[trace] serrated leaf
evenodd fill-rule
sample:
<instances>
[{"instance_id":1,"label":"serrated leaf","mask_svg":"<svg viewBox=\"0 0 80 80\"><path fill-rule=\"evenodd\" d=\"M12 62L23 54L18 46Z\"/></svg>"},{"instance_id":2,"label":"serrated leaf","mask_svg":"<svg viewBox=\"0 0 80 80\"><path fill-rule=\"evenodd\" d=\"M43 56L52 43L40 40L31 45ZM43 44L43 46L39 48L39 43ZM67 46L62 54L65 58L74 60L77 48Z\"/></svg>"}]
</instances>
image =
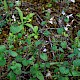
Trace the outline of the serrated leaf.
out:
<instances>
[{"instance_id":1,"label":"serrated leaf","mask_svg":"<svg viewBox=\"0 0 80 80\"><path fill-rule=\"evenodd\" d=\"M37 71L37 78L40 80L44 80L44 78L43 74L39 71Z\"/></svg>"},{"instance_id":2,"label":"serrated leaf","mask_svg":"<svg viewBox=\"0 0 80 80\"><path fill-rule=\"evenodd\" d=\"M23 14L21 10L17 7L16 8L18 11L20 18L23 24Z\"/></svg>"},{"instance_id":3,"label":"serrated leaf","mask_svg":"<svg viewBox=\"0 0 80 80\"><path fill-rule=\"evenodd\" d=\"M22 65L20 63L16 63L10 67L12 69L14 73L18 75L21 74L21 69Z\"/></svg>"},{"instance_id":4,"label":"serrated leaf","mask_svg":"<svg viewBox=\"0 0 80 80\"><path fill-rule=\"evenodd\" d=\"M73 61L73 65L76 67L79 67L80 65L80 59L77 59Z\"/></svg>"},{"instance_id":5,"label":"serrated leaf","mask_svg":"<svg viewBox=\"0 0 80 80\"><path fill-rule=\"evenodd\" d=\"M23 29L23 25L19 25L21 26L18 26L14 27L16 26L11 26L10 28L10 32L12 32L14 34L18 33Z\"/></svg>"},{"instance_id":6,"label":"serrated leaf","mask_svg":"<svg viewBox=\"0 0 80 80\"><path fill-rule=\"evenodd\" d=\"M80 76L80 72L78 71L72 71L72 76Z\"/></svg>"},{"instance_id":7,"label":"serrated leaf","mask_svg":"<svg viewBox=\"0 0 80 80\"><path fill-rule=\"evenodd\" d=\"M6 59L4 57L0 57L0 66L4 66L6 63Z\"/></svg>"},{"instance_id":8,"label":"serrated leaf","mask_svg":"<svg viewBox=\"0 0 80 80\"><path fill-rule=\"evenodd\" d=\"M62 74L68 74L69 73L69 69L68 69L64 67L60 67L59 69Z\"/></svg>"},{"instance_id":9,"label":"serrated leaf","mask_svg":"<svg viewBox=\"0 0 80 80\"><path fill-rule=\"evenodd\" d=\"M38 26L34 26L33 30L36 34L38 30Z\"/></svg>"},{"instance_id":10,"label":"serrated leaf","mask_svg":"<svg viewBox=\"0 0 80 80\"><path fill-rule=\"evenodd\" d=\"M18 55L15 51L9 50L9 54L13 57L16 57Z\"/></svg>"},{"instance_id":11,"label":"serrated leaf","mask_svg":"<svg viewBox=\"0 0 80 80\"><path fill-rule=\"evenodd\" d=\"M57 46L53 45L52 48L52 50L57 51Z\"/></svg>"},{"instance_id":12,"label":"serrated leaf","mask_svg":"<svg viewBox=\"0 0 80 80\"><path fill-rule=\"evenodd\" d=\"M45 61L47 61L48 57L46 53L41 53L40 56L41 59Z\"/></svg>"},{"instance_id":13,"label":"serrated leaf","mask_svg":"<svg viewBox=\"0 0 80 80\"><path fill-rule=\"evenodd\" d=\"M8 75L9 79L12 80L16 80L16 76L11 70Z\"/></svg>"},{"instance_id":14,"label":"serrated leaf","mask_svg":"<svg viewBox=\"0 0 80 80\"><path fill-rule=\"evenodd\" d=\"M6 50L6 46L4 45L0 45L0 53L4 52Z\"/></svg>"},{"instance_id":15,"label":"serrated leaf","mask_svg":"<svg viewBox=\"0 0 80 80\"><path fill-rule=\"evenodd\" d=\"M62 34L64 30L63 28L58 28L57 31L58 34Z\"/></svg>"},{"instance_id":16,"label":"serrated leaf","mask_svg":"<svg viewBox=\"0 0 80 80\"><path fill-rule=\"evenodd\" d=\"M61 46L62 48L66 48L67 47L67 43L68 42L65 41L61 42Z\"/></svg>"}]
</instances>

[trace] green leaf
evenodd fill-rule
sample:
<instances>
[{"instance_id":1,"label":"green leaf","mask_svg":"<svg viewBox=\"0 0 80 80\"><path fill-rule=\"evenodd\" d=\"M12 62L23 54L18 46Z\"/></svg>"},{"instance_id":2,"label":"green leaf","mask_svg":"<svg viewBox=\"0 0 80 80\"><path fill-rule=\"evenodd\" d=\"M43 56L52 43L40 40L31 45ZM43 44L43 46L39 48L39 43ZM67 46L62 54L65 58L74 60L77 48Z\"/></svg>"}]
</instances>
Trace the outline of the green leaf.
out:
<instances>
[{"instance_id":1,"label":"green leaf","mask_svg":"<svg viewBox=\"0 0 80 80\"><path fill-rule=\"evenodd\" d=\"M63 28L58 28L57 31L58 34L62 34L64 30Z\"/></svg>"},{"instance_id":2,"label":"green leaf","mask_svg":"<svg viewBox=\"0 0 80 80\"><path fill-rule=\"evenodd\" d=\"M33 30L36 34L38 30L38 26L34 26Z\"/></svg>"},{"instance_id":3,"label":"green leaf","mask_svg":"<svg viewBox=\"0 0 80 80\"><path fill-rule=\"evenodd\" d=\"M14 63L16 64L12 64L11 68L15 74L19 75L20 73L21 75L21 69L22 65L19 63Z\"/></svg>"},{"instance_id":4,"label":"green leaf","mask_svg":"<svg viewBox=\"0 0 80 80\"><path fill-rule=\"evenodd\" d=\"M73 53L73 54L68 55L68 58L73 58L76 54Z\"/></svg>"},{"instance_id":5,"label":"green leaf","mask_svg":"<svg viewBox=\"0 0 80 80\"><path fill-rule=\"evenodd\" d=\"M63 48L59 47L59 51L64 52Z\"/></svg>"},{"instance_id":6,"label":"green leaf","mask_svg":"<svg viewBox=\"0 0 80 80\"><path fill-rule=\"evenodd\" d=\"M6 63L6 59L4 57L0 57L0 66L4 66Z\"/></svg>"},{"instance_id":7,"label":"green leaf","mask_svg":"<svg viewBox=\"0 0 80 80\"><path fill-rule=\"evenodd\" d=\"M53 45L52 48L53 51L57 51L57 46Z\"/></svg>"},{"instance_id":8,"label":"green leaf","mask_svg":"<svg viewBox=\"0 0 80 80\"><path fill-rule=\"evenodd\" d=\"M67 47L67 43L68 42L65 41L61 42L61 46L62 48L66 48Z\"/></svg>"},{"instance_id":9,"label":"green leaf","mask_svg":"<svg viewBox=\"0 0 80 80\"><path fill-rule=\"evenodd\" d=\"M72 76L80 76L80 72L78 71L72 71Z\"/></svg>"},{"instance_id":10,"label":"green leaf","mask_svg":"<svg viewBox=\"0 0 80 80\"><path fill-rule=\"evenodd\" d=\"M27 15L24 19L27 21L33 17L34 15L34 13L31 13Z\"/></svg>"},{"instance_id":11,"label":"green leaf","mask_svg":"<svg viewBox=\"0 0 80 80\"><path fill-rule=\"evenodd\" d=\"M80 59L77 59L73 61L73 65L76 67L79 67L80 65Z\"/></svg>"},{"instance_id":12,"label":"green leaf","mask_svg":"<svg viewBox=\"0 0 80 80\"><path fill-rule=\"evenodd\" d=\"M44 78L43 74L39 71L37 71L37 78L40 80L44 80Z\"/></svg>"},{"instance_id":13,"label":"green leaf","mask_svg":"<svg viewBox=\"0 0 80 80\"><path fill-rule=\"evenodd\" d=\"M69 73L69 69L68 69L64 67L59 67L60 72L63 74L68 74Z\"/></svg>"},{"instance_id":14,"label":"green leaf","mask_svg":"<svg viewBox=\"0 0 80 80\"><path fill-rule=\"evenodd\" d=\"M6 46L4 45L0 45L0 53L2 53L6 50Z\"/></svg>"},{"instance_id":15,"label":"green leaf","mask_svg":"<svg viewBox=\"0 0 80 80\"><path fill-rule=\"evenodd\" d=\"M45 61L47 61L48 57L46 53L41 53L40 56L41 59Z\"/></svg>"},{"instance_id":16,"label":"green leaf","mask_svg":"<svg viewBox=\"0 0 80 80\"><path fill-rule=\"evenodd\" d=\"M16 56L15 60L18 62L22 62L23 59L21 55L17 55L19 56Z\"/></svg>"},{"instance_id":17,"label":"green leaf","mask_svg":"<svg viewBox=\"0 0 80 80\"><path fill-rule=\"evenodd\" d=\"M28 65L28 63L26 59L25 58L22 62L23 65L26 66Z\"/></svg>"},{"instance_id":18,"label":"green leaf","mask_svg":"<svg viewBox=\"0 0 80 80\"><path fill-rule=\"evenodd\" d=\"M18 38L22 38L22 34L20 33L18 33Z\"/></svg>"},{"instance_id":19,"label":"green leaf","mask_svg":"<svg viewBox=\"0 0 80 80\"><path fill-rule=\"evenodd\" d=\"M59 80L69 80L69 78L67 77L60 77Z\"/></svg>"},{"instance_id":20,"label":"green leaf","mask_svg":"<svg viewBox=\"0 0 80 80\"><path fill-rule=\"evenodd\" d=\"M25 66L27 66L33 63L33 61L32 60L28 60L24 59L23 61L22 59L22 64Z\"/></svg>"},{"instance_id":21,"label":"green leaf","mask_svg":"<svg viewBox=\"0 0 80 80\"><path fill-rule=\"evenodd\" d=\"M45 31L44 32L43 34L46 36L49 36L51 33L47 30Z\"/></svg>"},{"instance_id":22,"label":"green leaf","mask_svg":"<svg viewBox=\"0 0 80 80\"><path fill-rule=\"evenodd\" d=\"M76 16L80 18L80 13L77 13Z\"/></svg>"},{"instance_id":23,"label":"green leaf","mask_svg":"<svg viewBox=\"0 0 80 80\"><path fill-rule=\"evenodd\" d=\"M43 43L41 42L43 41L39 40L35 42L36 47L41 44Z\"/></svg>"},{"instance_id":24,"label":"green leaf","mask_svg":"<svg viewBox=\"0 0 80 80\"><path fill-rule=\"evenodd\" d=\"M33 28L32 24L26 23L28 24L24 24L27 26L33 29Z\"/></svg>"},{"instance_id":25,"label":"green leaf","mask_svg":"<svg viewBox=\"0 0 80 80\"><path fill-rule=\"evenodd\" d=\"M67 18L64 18L64 20L67 24L69 22L69 18L65 17Z\"/></svg>"},{"instance_id":26,"label":"green leaf","mask_svg":"<svg viewBox=\"0 0 80 80\"><path fill-rule=\"evenodd\" d=\"M11 70L8 75L9 79L12 80L16 80L16 76Z\"/></svg>"},{"instance_id":27,"label":"green leaf","mask_svg":"<svg viewBox=\"0 0 80 80\"><path fill-rule=\"evenodd\" d=\"M18 55L15 51L9 50L9 54L13 57L16 57Z\"/></svg>"},{"instance_id":28,"label":"green leaf","mask_svg":"<svg viewBox=\"0 0 80 80\"><path fill-rule=\"evenodd\" d=\"M48 68L50 68L50 63L48 62L46 62L45 66Z\"/></svg>"},{"instance_id":29,"label":"green leaf","mask_svg":"<svg viewBox=\"0 0 80 80\"><path fill-rule=\"evenodd\" d=\"M80 29L77 33L77 36L80 37Z\"/></svg>"},{"instance_id":30,"label":"green leaf","mask_svg":"<svg viewBox=\"0 0 80 80\"><path fill-rule=\"evenodd\" d=\"M18 33L24 28L23 25L19 25L21 26L18 26L14 27L16 26L11 26L10 28L10 32L12 32L14 34Z\"/></svg>"},{"instance_id":31,"label":"green leaf","mask_svg":"<svg viewBox=\"0 0 80 80\"><path fill-rule=\"evenodd\" d=\"M8 1L4 0L4 8L6 12L8 11L8 7L7 2Z\"/></svg>"},{"instance_id":32,"label":"green leaf","mask_svg":"<svg viewBox=\"0 0 80 80\"><path fill-rule=\"evenodd\" d=\"M41 24L43 26L44 26L48 23L46 21L42 21Z\"/></svg>"},{"instance_id":33,"label":"green leaf","mask_svg":"<svg viewBox=\"0 0 80 80\"><path fill-rule=\"evenodd\" d=\"M17 7L16 8L18 11L22 24L23 22L23 14L21 10Z\"/></svg>"}]
</instances>

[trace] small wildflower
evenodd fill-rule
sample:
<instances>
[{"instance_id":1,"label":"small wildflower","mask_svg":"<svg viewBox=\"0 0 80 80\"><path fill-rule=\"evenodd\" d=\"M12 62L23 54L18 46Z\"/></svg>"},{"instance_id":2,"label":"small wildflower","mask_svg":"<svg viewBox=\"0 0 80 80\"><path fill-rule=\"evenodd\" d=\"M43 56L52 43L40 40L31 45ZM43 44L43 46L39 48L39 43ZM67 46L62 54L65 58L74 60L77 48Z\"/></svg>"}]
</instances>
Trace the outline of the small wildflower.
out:
<instances>
[{"instance_id":1,"label":"small wildflower","mask_svg":"<svg viewBox=\"0 0 80 80\"><path fill-rule=\"evenodd\" d=\"M12 15L13 20L16 21L16 19L14 15Z\"/></svg>"},{"instance_id":2,"label":"small wildflower","mask_svg":"<svg viewBox=\"0 0 80 80\"><path fill-rule=\"evenodd\" d=\"M75 0L69 0L74 3L75 3Z\"/></svg>"},{"instance_id":3,"label":"small wildflower","mask_svg":"<svg viewBox=\"0 0 80 80\"><path fill-rule=\"evenodd\" d=\"M65 15L65 13L66 12L62 11L62 14Z\"/></svg>"},{"instance_id":4,"label":"small wildflower","mask_svg":"<svg viewBox=\"0 0 80 80\"><path fill-rule=\"evenodd\" d=\"M74 14L71 14L66 16L67 18L72 17L74 17L72 15Z\"/></svg>"},{"instance_id":5,"label":"small wildflower","mask_svg":"<svg viewBox=\"0 0 80 80\"><path fill-rule=\"evenodd\" d=\"M65 31L68 31L68 27L64 27Z\"/></svg>"},{"instance_id":6,"label":"small wildflower","mask_svg":"<svg viewBox=\"0 0 80 80\"><path fill-rule=\"evenodd\" d=\"M50 71L48 71L47 75L46 73L46 78L49 77L52 79L52 76Z\"/></svg>"},{"instance_id":7,"label":"small wildflower","mask_svg":"<svg viewBox=\"0 0 80 80\"><path fill-rule=\"evenodd\" d=\"M44 47L43 52L46 52L48 50L45 48Z\"/></svg>"},{"instance_id":8,"label":"small wildflower","mask_svg":"<svg viewBox=\"0 0 80 80\"><path fill-rule=\"evenodd\" d=\"M66 26L66 27L71 26L68 22Z\"/></svg>"},{"instance_id":9,"label":"small wildflower","mask_svg":"<svg viewBox=\"0 0 80 80\"><path fill-rule=\"evenodd\" d=\"M50 18L50 20L48 22L52 24L53 24L53 21L54 17Z\"/></svg>"}]
</instances>

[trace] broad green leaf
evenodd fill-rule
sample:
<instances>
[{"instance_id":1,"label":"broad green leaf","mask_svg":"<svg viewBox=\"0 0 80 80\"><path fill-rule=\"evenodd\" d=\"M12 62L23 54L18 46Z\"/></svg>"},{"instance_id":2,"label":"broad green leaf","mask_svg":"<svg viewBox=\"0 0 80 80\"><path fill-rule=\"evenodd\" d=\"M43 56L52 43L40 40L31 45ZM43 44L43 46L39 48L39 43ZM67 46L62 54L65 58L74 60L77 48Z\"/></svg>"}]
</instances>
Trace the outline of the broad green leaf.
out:
<instances>
[{"instance_id":1,"label":"broad green leaf","mask_svg":"<svg viewBox=\"0 0 80 80\"><path fill-rule=\"evenodd\" d=\"M80 29L77 33L77 36L80 37Z\"/></svg>"},{"instance_id":2,"label":"broad green leaf","mask_svg":"<svg viewBox=\"0 0 80 80\"><path fill-rule=\"evenodd\" d=\"M9 50L9 54L13 57L16 57L18 55L15 51Z\"/></svg>"},{"instance_id":3,"label":"broad green leaf","mask_svg":"<svg viewBox=\"0 0 80 80\"><path fill-rule=\"evenodd\" d=\"M80 65L80 59L77 59L73 61L73 65L76 67L79 67Z\"/></svg>"},{"instance_id":4,"label":"broad green leaf","mask_svg":"<svg viewBox=\"0 0 80 80\"><path fill-rule=\"evenodd\" d=\"M0 57L0 66L4 66L6 63L6 59L4 57Z\"/></svg>"},{"instance_id":5,"label":"broad green leaf","mask_svg":"<svg viewBox=\"0 0 80 80\"><path fill-rule=\"evenodd\" d=\"M36 34L38 30L38 26L34 26L33 30Z\"/></svg>"},{"instance_id":6,"label":"broad green leaf","mask_svg":"<svg viewBox=\"0 0 80 80\"><path fill-rule=\"evenodd\" d=\"M51 33L47 30L45 31L44 32L43 34L46 36L49 36Z\"/></svg>"},{"instance_id":7,"label":"broad green leaf","mask_svg":"<svg viewBox=\"0 0 80 80\"><path fill-rule=\"evenodd\" d=\"M73 53L73 54L68 55L69 58L73 58L76 54Z\"/></svg>"},{"instance_id":8,"label":"broad green leaf","mask_svg":"<svg viewBox=\"0 0 80 80\"><path fill-rule=\"evenodd\" d=\"M69 73L69 69L68 69L64 67L59 67L60 72L63 74L68 74Z\"/></svg>"},{"instance_id":9,"label":"broad green leaf","mask_svg":"<svg viewBox=\"0 0 80 80\"><path fill-rule=\"evenodd\" d=\"M26 59L25 58L22 62L23 65L26 66L28 65L28 63Z\"/></svg>"},{"instance_id":10,"label":"broad green leaf","mask_svg":"<svg viewBox=\"0 0 80 80\"><path fill-rule=\"evenodd\" d=\"M41 59L45 61L49 60L48 59L48 57L46 53L41 53L40 56Z\"/></svg>"},{"instance_id":11,"label":"broad green leaf","mask_svg":"<svg viewBox=\"0 0 80 80\"><path fill-rule=\"evenodd\" d=\"M69 80L69 78L67 77L59 77L59 80Z\"/></svg>"},{"instance_id":12,"label":"broad green leaf","mask_svg":"<svg viewBox=\"0 0 80 80\"><path fill-rule=\"evenodd\" d=\"M44 80L44 78L43 74L39 71L37 71L37 78L40 80Z\"/></svg>"},{"instance_id":13,"label":"broad green leaf","mask_svg":"<svg viewBox=\"0 0 80 80\"><path fill-rule=\"evenodd\" d=\"M23 14L21 10L17 7L16 8L18 11L22 24L23 22Z\"/></svg>"},{"instance_id":14,"label":"broad green leaf","mask_svg":"<svg viewBox=\"0 0 80 80\"><path fill-rule=\"evenodd\" d=\"M68 42L65 41L61 42L61 46L62 48L66 48L67 47L67 43Z\"/></svg>"},{"instance_id":15,"label":"broad green leaf","mask_svg":"<svg viewBox=\"0 0 80 80\"><path fill-rule=\"evenodd\" d=\"M58 28L57 31L58 34L62 34L64 30L63 28Z\"/></svg>"},{"instance_id":16,"label":"broad green leaf","mask_svg":"<svg viewBox=\"0 0 80 80\"><path fill-rule=\"evenodd\" d=\"M18 33L18 38L22 38L22 34L20 33Z\"/></svg>"},{"instance_id":17,"label":"broad green leaf","mask_svg":"<svg viewBox=\"0 0 80 80\"><path fill-rule=\"evenodd\" d=\"M65 17L67 18L64 18L64 20L67 24L69 22L69 18Z\"/></svg>"},{"instance_id":18,"label":"broad green leaf","mask_svg":"<svg viewBox=\"0 0 80 80\"><path fill-rule=\"evenodd\" d=\"M23 59L21 55L17 55L19 56L16 56L15 60L18 62L22 62Z\"/></svg>"},{"instance_id":19,"label":"broad green leaf","mask_svg":"<svg viewBox=\"0 0 80 80\"><path fill-rule=\"evenodd\" d=\"M6 46L4 45L0 45L0 53L4 52L6 50Z\"/></svg>"},{"instance_id":20,"label":"broad green leaf","mask_svg":"<svg viewBox=\"0 0 80 80\"><path fill-rule=\"evenodd\" d=\"M48 68L50 68L50 62L46 62L45 66Z\"/></svg>"},{"instance_id":21,"label":"broad green leaf","mask_svg":"<svg viewBox=\"0 0 80 80\"><path fill-rule=\"evenodd\" d=\"M8 74L9 79L12 80L16 80L16 76L11 70Z\"/></svg>"},{"instance_id":22,"label":"broad green leaf","mask_svg":"<svg viewBox=\"0 0 80 80\"><path fill-rule=\"evenodd\" d=\"M72 71L72 76L80 76L80 72L78 71Z\"/></svg>"},{"instance_id":23,"label":"broad green leaf","mask_svg":"<svg viewBox=\"0 0 80 80\"><path fill-rule=\"evenodd\" d=\"M12 32L14 34L18 33L24 28L23 25L19 25L21 26L18 26L14 27L16 26L11 26L10 28L10 32Z\"/></svg>"},{"instance_id":24,"label":"broad green leaf","mask_svg":"<svg viewBox=\"0 0 80 80\"><path fill-rule=\"evenodd\" d=\"M16 63L12 65L11 68L15 74L19 75L20 73L21 75L21 69L22 65L20 63Z\"/></svg>"},{"instance_id":25,"label":"broad green leaf","mask_svg":"<svg viewBox=\"0 0 80 80\"><path fill-rule=\"evenodd\" d=\"M24 59L23 61L22 59L22 64L25 66L27 66L33 63L33 61L32 60L28 60Z\"/></svg>"},{"instance_id":26,"label":"broad green leaf","mask_svg":"<svg viewBox=\"0 0 80 80\"><path fill-rule=\"evenodd\" d=\"M57 46L53 45L52 48L52 50L57 51Z\"/></svg>"}]
</instances>

